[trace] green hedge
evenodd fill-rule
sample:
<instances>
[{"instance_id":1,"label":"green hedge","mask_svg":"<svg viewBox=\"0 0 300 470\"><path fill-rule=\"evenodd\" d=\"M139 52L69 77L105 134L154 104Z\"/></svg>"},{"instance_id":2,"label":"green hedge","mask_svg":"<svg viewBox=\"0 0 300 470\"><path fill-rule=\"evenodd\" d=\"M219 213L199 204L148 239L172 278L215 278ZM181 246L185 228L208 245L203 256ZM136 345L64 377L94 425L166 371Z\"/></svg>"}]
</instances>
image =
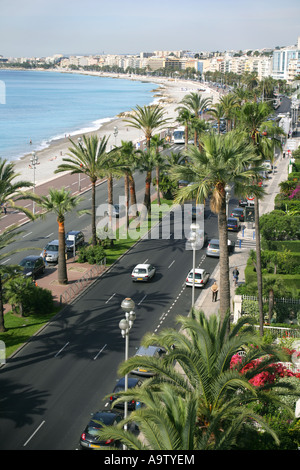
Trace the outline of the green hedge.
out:
<instances>
[{"instance_id":1,"label":"green hedge","mask_svg":"<svg viewBox=\"0 0 300 470\"><path fill-rule=\"evenodd\" d=\"M296 211L300 211L300 200L298 199L290 199L282 198L282 196L283 195L279 194L275 197L274 206L276 210L289 211L295 210Z\"/></svg>"},{"instance_id":2,"label":"green hedge","mask_svg":"<svg viewBox=\"0 0 300 470\"><path fill-rule=\"evenodd\" d=\"M262 250L281 251L287 250L295 253L300 253L300 240L283 240L279 241L269 240L262 239Z\"/></svg>"}]
</instances>

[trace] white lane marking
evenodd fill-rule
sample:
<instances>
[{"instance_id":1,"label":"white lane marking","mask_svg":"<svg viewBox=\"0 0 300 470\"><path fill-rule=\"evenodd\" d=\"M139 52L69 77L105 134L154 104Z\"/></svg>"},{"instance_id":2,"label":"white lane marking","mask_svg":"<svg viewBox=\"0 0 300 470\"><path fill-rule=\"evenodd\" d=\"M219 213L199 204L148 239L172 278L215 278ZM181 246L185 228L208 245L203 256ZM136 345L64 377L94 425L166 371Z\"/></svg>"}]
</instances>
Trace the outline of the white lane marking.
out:
<instances>
[{"instance_id":1,"label":"white lane marking","mask_svg":"<svg viewBox=\"0 0 300 470\"><path fill-rule=\"evenodd\" d=\"M170 269L170 268L175 262L175 260L171 261L173 262L168 266L168 269Z\"/></svg>"},{"instance_id":2,"label":"white lane marking","mask_svg":"<svg viewBox=\"0 0 300 470\"><path fill-rule=\"evenodd\" d=\"M148 295L144 295L144 296L138 304L139 306L147 296Z\"/></svg>"},{"instance_id":3,"label":"white lane marking","mask_svg":"<svg viewBox=\"0 0 300 470\"><path fill-rule=\"evenodd\" d=\"M31 234L32 234L32 232L28 232L28 233L22 236L24 238Z\"/></svg>"},{"instance_id":4,"label":"white lane marking","mask_svg":"<svg viewBox=\"0 0 300 470\"><path fill-rule=\"evenodd\" d=\"M42 422L34 432L29 438L23 445L25 447L32 438L39 430L43 425L45 422L46 421L42 421Z\"/></svg>"},{"instance_id":5,"label":"white lane marking","mask_svg":"<svg viewBox=\"0 0 300 470\"><path fill-rule=\"evenodd\" d=\"M105 303L108 303L116 294L115 292L114 295L113 293Z\"/></svg>"},{"instance_id":6,"label":"white lane marking","mask_svg":"<svg viewBox=\"0 0 300 470\"><path fill-rule=\"evenodd\" d=\"M69 343L68 341L55 355L54 357L56 357L66 348Z\"/></svg>"},{"instance_id":7,"label":"white lane marking","mask_svg":"<svg viewBox=\"0 0 300 470\"><path fill-rule=\"evenodd\" d=\"M53 232L51 233L44 238L48 238L53 235Z\"/></svg>"},{"instance_id":8,"label":"white lane marking","mask_svg":"<svg viewBox=\"0 0 300 470\"><path fill-rule=\"evenodd\" d=\"M102 348L93 359L94 360L96 360L98 357L106 347L107 345L106 343Z\"/></svg>"}]
</instances>

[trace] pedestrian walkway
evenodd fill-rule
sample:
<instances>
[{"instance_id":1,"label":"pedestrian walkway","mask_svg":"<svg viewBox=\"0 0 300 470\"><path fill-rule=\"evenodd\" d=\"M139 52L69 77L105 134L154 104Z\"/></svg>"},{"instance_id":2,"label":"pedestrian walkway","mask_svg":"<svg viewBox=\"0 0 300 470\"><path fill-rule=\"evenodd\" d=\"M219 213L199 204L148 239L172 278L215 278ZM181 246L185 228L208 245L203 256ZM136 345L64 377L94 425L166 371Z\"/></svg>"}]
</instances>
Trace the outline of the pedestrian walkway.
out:
<instances>
[{"instance_id":1,"label":"pedestrian walkway","mask_svg":"<svg viewBox=\"0 0 300 470\"><path fill-rule=\"evenodd\" d=\"M249 256L251 250L255 250L255 228L253 223L246 223L239 233L234 252L229 258L230 282L230 292L231 302L233 301L235 293L235 288L233 284L233 280L232 271L236 265L239 271L239 279L238 284L243 284L245 281L245 274L244 272ZM273 210L275 197L279 192L279 183L287 179L288 173L289 158L283 158L283 152L275 162L275 170L274 174L270 174L265 187L266 195L259 205L260 212L260 216ZM219 286L220 276L219 263L212 274L206 289L201 292L195 303L195 308L204 311L207 316L218 314L220 306L219 297L217 302L212 302L211 286L215 280ZM298 148L300 144L300 137L293 137L294 148ZM284 151L290 148L288 138ZM232 302L230 307L233 307Z\"/></svg>"}]
</instances>

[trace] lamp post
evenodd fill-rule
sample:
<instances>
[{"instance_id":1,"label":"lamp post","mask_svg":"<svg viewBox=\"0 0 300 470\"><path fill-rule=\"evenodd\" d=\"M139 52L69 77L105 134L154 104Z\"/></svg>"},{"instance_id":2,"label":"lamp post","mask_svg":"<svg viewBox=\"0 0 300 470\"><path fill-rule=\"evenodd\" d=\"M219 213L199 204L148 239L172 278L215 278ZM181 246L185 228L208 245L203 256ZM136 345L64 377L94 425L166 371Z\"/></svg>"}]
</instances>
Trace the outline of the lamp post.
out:
<instances>
[{"instance_id":1,"label":"lamp post","mask_svg":"<svg viewBox=\"0 0 300 470\"><path fill-rule=\"evenodd\" d=\"M198 235L197 233L199 229L199 225L197 224L192 223L190 227L191 233L191 235L190 240L193 252L193 275L192 294L192 308L194 307L195 299L195 256L197 243L198 239Z\"/></svg>"},{"instance_id":2,"label":"lamp post","mask_svg":"<svg viewBox=\"0 0 300 470\"><path fill-rule=\"evenodd\" d=\"M32 167L34 172L33 185L33 191L35 194L35 174L36 166L38 163L38 158L35 152L32 152L32 157L30 159L31 165L31 169ZM33 201L33 216L35 213L35 201Z\"/></svg>"},{"instance_id":3,"label":"lamp post","mask_svg":"<svg viewBox=\"0 0 300 470\"><path fill-rule=\"evenodd\" d=\"M135 305L134 301L130 298L126 298L122 301L121 306L122 309L125 313L125 318L119 322L119 327L121 331L122 337L125 338L125 362L128 358L129 348L129 332L133 325L136 315L134 311ZM124 405L124 418L127 419L128 409L128 402L126 401ZM128 373L125 376L125 393L128 389ZM124 428L127 429L127 424Z\"/></svg>"},{"instance_id":4,"label":"lamp post","mask_svg":"<svg viewBox=\"0 0 300 470\"><path fill-rule=\"evenodd\" d=\"M81 180L80 173L78 173L78 192L82 191L81 190ZM82 139L80 136L78 139L78 144L80 147L81 149L82 145Z\"/></svg>"},{"instance_id":5,"label":"lamp post","mask_svg":"<svg viewBox=\"0 0 300 470\"><path fill-rule=\"evenodd\" d=\"M228 220L229 210L229 202L231 190L231 186L227 185L225 186L226 198L226 217Z\"/></svg>"},{"instance_id":6,"label":"lamp post","mask_svg":"<svg viewBox=\"0 0 300 470\"><path fill-rule=\"evenodd\" d=\"M118 128L116 125L114 128L115 145L116 147L116 140L118 133Z\"/></svg>"}]
</instances>

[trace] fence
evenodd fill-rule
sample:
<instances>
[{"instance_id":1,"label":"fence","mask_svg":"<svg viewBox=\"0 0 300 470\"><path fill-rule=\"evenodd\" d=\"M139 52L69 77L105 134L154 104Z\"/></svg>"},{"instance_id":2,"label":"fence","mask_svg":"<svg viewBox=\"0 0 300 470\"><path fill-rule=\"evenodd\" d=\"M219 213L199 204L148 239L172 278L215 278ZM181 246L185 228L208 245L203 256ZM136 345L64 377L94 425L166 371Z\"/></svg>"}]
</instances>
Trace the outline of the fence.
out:
<instances>
[{"instance_id":1,"label":"fence","mask_svg":"<svg viewBox=\"0 0 300 470\"><path fill-rule=\"evenodd\" d=\"M104 259L104 262L100 264L95 265L88 271L77 281L69 286L67 290L60 296L60 304L67 304L83 291L92 281L96 280L101 273L103 273L106 267L106 262Z\"/></svg>"},{"instance_id":2,"label":"fence","mask_svg":"<svg viewBox=\"0 0 300 470\"><path fill-rule=\"evenodd\" d=\"M300 299L286 298L274 298L274 302L279 303L288 304L292 304L299 305L300 307ZM258 298L254 296L244 295L242 297L243 300L249 300L258 301ZM269 299L267 298L263 298L263 302L266 303L270 302L269 301Z\"/></svg>"}]
</instances>

